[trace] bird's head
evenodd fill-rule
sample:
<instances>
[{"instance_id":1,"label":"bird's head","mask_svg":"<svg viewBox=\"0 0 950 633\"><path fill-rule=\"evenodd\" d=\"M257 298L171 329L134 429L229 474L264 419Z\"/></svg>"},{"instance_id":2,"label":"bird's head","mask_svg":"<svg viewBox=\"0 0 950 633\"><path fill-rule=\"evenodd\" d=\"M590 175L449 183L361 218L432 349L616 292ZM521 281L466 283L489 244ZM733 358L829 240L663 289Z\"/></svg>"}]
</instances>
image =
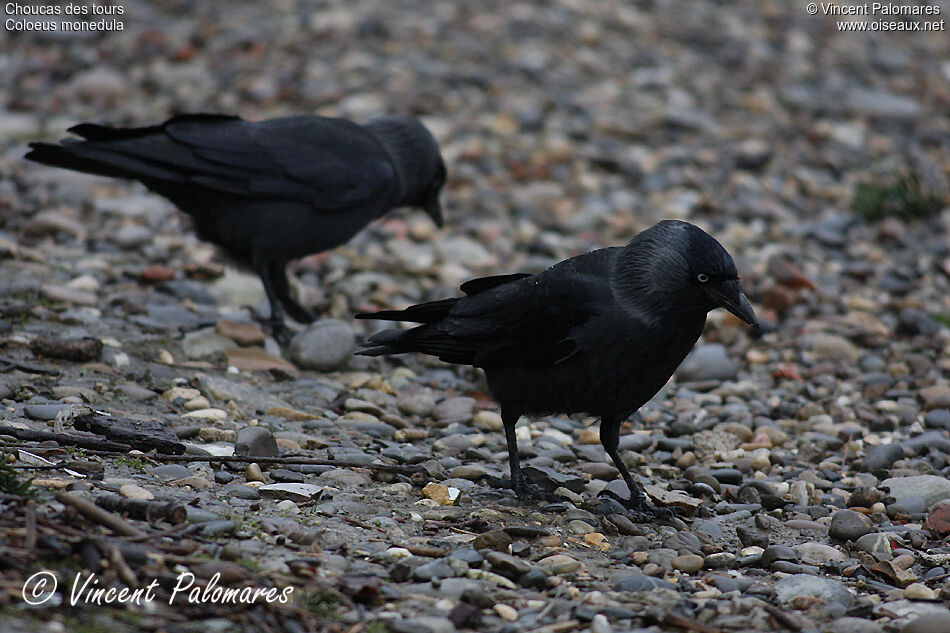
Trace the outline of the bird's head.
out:
<instances>
[{"instance_id":1,"label":"bird's head","mask_svg":"<svg viewBox=\"0 0 950 633\"><path fill-rule=\"evenodd\" d=\"M648 297L657 302L662 302L679 310L693 310L704 313L716 308L722 307L758 330L758 321L751 305L742 290L735 263L723 246L699 227L683 221L665 220L637 235L625 249L617 277L633 296Z\"/></svg>"},{"instance_id":2,"label":"bird's head","mask_svg":"<svg viewBox=\"0 0 950 633\"><path fill-rule=\"evenodd\" d=\"M687 224L687 233L691 239L687 259L689 267L688 275L697 293L704 298L710 310L722 307L756 329L760 326L753 308L742 290L737 270L733 259L721 244L702 230L691 224Z\"/></svg>"},{"instance_id":3,"label":"bird's head","mask_svg":"<svg viewBox=\"0 0 950 633\"><path fill-rule=\"evenodd\" d=\"M402 186L402 197L401 204L421 208L429 215L437 226L441 227L443 223L443 215L439 197L447 178L447 170L437 142L431 132L417 118L404 116L382 116L375 118L367 123L366 127L374 133L391 155Z\"/></svg>"}]
</instances>

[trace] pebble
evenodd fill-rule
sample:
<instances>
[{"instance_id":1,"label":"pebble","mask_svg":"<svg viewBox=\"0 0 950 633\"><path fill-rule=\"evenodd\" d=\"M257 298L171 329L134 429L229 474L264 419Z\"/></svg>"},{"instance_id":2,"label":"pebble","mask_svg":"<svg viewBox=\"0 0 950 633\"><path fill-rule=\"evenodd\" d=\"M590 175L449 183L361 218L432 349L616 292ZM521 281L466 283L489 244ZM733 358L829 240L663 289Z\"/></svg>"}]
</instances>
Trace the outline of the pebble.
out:
<instances>
[{"instance_id":1,"label":"pebble","mask_svg":"<svg viewBox=\"0 0 950 633\"><path fill-rule=\"evenodd\" d=\"M917 475L919 476L897 477L887 479L881 482L881 486L889 489L890 495L899 501L911 497L920 497L924 499L928 507L939 501L950 498L950 479L933 475Z\"/></svg>"},{"instance_id":2,"label":"pebble","mask_svg":"<svg viewBox=\"0 0 950 633\"><path fill-rule=\"evenodd\" d=\"M576 571L582 567L581 562L565 554L556 554L542 559L538 561L540 565L547 568L552 574L561 575L570 573Z\"/></svg>"},{"instance_id":3,"label":"pebble","mask_svg":"<svg viewBox=\"0 0 950 633\"><path fill-rule=\"evenodd\" d=\"M518 611L512 607L504 604L499 603L494 605L493 610L504 620L510 622L515 622L518 618Z\"/></svg>"},{"instance_id":4,"label":"pebble","mask_svg":"<svg viewBox=\"0 0 950 633\"><path fill-rule=\"evenodd\" d=\"M936 598L935 592L922 583L912 583L903 589L903 594L904 598L914 600L932 600Z\"/></svg>"},{"instance_id":5,"label":"pebble","mask_svg":"<svg viewBox=\"0 0 950 633\"><path fill-rule=\"evenodd\" d=\"M944 610L944 612L938 613L925 613L907 621L900 630L900 633L945 633L950 630L950 610Z\"/></svg>"},{"instance_id":6,"label":"pebble","mask_svg":"<svg viewBox=\"0 0 950 633\"><path fill-rule=\"evenodd\" d=\"M846 509L837 511L832 515L832 519L828 529L830 537L836 539L843 541L855 541L859 538L873 531L872 523L868 517L856 511Z\"/></svg>"},{"instance_id":7,"label":"pebble","mask_svg":"<svg viewBox=\"0 0 950 633\"><path fill-rule=\"evenodd\" d=\"M633 574L621 578L615 581L613 588L617 591L651 591L657 588L675 589L675 585L663 579L641 574Z\"/></svg>"},{"instance_id":8,"label":"pebble","mask_svg":"<svg viewBox=\"0 0 950 633\"><path fill-rule=\"evenodd\" d=\"M291 341L288 350L292 361L300 368L326 372L337 370L349 361L355 349L355 339L353 330L350 324L344 321L333 319L323 319L313 323L306 330L295 335Z\"/></svg>"},{"instance_id":9,"label":"pebble","mask_svg":"<svg viewBox=\"0 0 950 633\"><path fill-rule=\"evenodd\" d=\"M904 452L901 446L897 444L882 444L871 449L862 461L862 467L864 471L875 474L879 474L890 469L894 462L904 457Z\"/></svg>"},{"instance_id":10,"label":"pebble","mask_svg":"<svg viewBox=\"0 0 950 633\"><path fill-rule=\"evenodd\" d=\"M251 463L246 467L245 474L245 479L249 482L262 482L265 480L260 466L255 463Z\"/></svg>"},{"instance_id":11,"label":"pebble","mask_svg":"<svg viewBox=\"0 0 950 633\"><path fill-rule=\"evenodd\" d=\"M806 574L794 574L781 579L775 585L775 594L778 601L784 603L788 603L800 597L813 597L822 600L826 603L826 608L836 605L844 612L854 604L854 594L842 583L832 579Z\"/></svg>"},{"instance_id":12,"label":"pebble","mask_svg":"<svg viewBox=\"0 0 950 633\"><path fill-rule=\"evenodd\" d=\"M140 486L133 484L125 484L121 486L120 485L119 494L127 498L131 499L149 501L155 498L154 494L148 490Z\"/></svg>"},{"instance_id":13,"label":"pebble","mask_svg":"<svg viewBox=\"0 0 950 633\"><path fill-rule=\"evenodd\" d=\"M234 454L240 456L269 457L275 457L279 456L280 452L273 434L268 428L257 426L250 426L239 429L234 449Z\"/></svg>"},{"instance_id":14,"label":"pebble","mask_svg":"<svg viewBox=\"0 0 950 633\"><path fill-rule=\"evenodd\" d=\"M696 345L676 371L676 379L681 382L695 382L710 380L720 381L734 379L738 373L738 363L729 357L724 345L717 343Z\"/></svg>"},{"instance_id":15,"label":"pebble","mask_svg":"<svg viewBox=\"0 0 950 633\"><path fill-rule=\"evenodd\" d=\"M471 421L474 415L475 399L468 397L461 396L459 397L447 398L438 403L434 408L432 414L439 422L440 426L447 426L454 423L467 423Z\"/></svg>"},{"instance_id":16,"label":"pebble","mask_svg":"<svg viewBox=\"0 0 950 633\"><path fill-rule=\"evenodd\" d=\"M683 555L674 557L671 562L673 568L686 573L693 573L703 568L704 560L702 556L690 554L691 555Z\"/></svg>"},{"instance_id":17,"label":"pebble","mask_svg":"<svg viewBox=\"0 0 950 633\"><path fill-rule=\"evenodd\" d=\"M215 408L204 408L187 411L189 412L181 415L182 419L188 420L209 421L219 421L224 420L228 417L228 413L223 410Z\"/></svg>"}]
</instances>

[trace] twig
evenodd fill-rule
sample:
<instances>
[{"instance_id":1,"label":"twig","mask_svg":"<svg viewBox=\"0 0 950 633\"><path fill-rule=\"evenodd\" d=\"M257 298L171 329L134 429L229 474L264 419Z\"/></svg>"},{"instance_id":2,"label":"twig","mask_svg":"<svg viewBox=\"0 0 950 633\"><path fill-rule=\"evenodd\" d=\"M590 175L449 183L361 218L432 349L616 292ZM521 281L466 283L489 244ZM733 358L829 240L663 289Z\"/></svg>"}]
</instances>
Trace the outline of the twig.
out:
<instances>
[{"instance_id":1,"label":"twig","mask_svg":"<svg viewBox=\"0 0 950 633\"><path fill-rule=\"evenodd\" d=\"M0 355L0 371L5 372L11 369L19 369L28 373L43 374L53 376L57 376L61 372L57 369L44 367L32 364L6 357Z\"/></svg>"},{"instance_id":2,"label":"twig","mask_svg":"<svg viewBox=\"0 0 950 633\"><path fill-rule=\"evenodd\" d=\"M131 446L93 437L82 436L70 434L23 429L5 425L0 425L0 434L9 435L22 440L35 441L43 441L52 440L62 444L73 445L84 449L101 450L115 452L127 452L131 450Z\"/></svg>"},{"instance_id":3,"label":"twig","mask_svg":"<svg viewBox=\"0 0 950 633\"><path fill-rule=\"evenodd\" d=\"M102 509L90 502L76 495L64 492L57 492L54 497L59 501L74 508L84 516L122 535L137 537L147 536L147 534L118 516Z\"/></svg>"},{"instance_id":4,"label":"twig","mask_svg":"<svg viewBox=\"0 0 950 633\"><path fill-rule=\"evenodd\" d=\"M120 578L124 581L126 585L135 588L140 586L139 580L127 563L119 548L113 545L107 548L110 563L117 572Z\"/></svg>"}]
</instances>

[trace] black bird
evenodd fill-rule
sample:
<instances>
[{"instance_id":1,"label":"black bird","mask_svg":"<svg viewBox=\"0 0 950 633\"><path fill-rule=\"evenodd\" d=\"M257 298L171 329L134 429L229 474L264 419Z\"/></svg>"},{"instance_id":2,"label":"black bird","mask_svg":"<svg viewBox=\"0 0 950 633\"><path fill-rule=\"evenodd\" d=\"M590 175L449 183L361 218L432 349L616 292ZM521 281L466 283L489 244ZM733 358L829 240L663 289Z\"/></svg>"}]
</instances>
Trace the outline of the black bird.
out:
<instances>
[{"instance_id":1,"label":"black bird","mask_svg":"<svg viewBox=\"0 0 950 633\"><path fill-rule=\"evenodd\" d=\"M666 220L640 233L625 246L601 249L567 259L536 275L514 274L475 279L460 286L468 296L424 303L402 310L360 314L356 317L422 323L409 330L385 330L369 338L360 354L372 356L416 352L437 356L444 361L484 368L492 397L500 404L508 448L512 487L521 499L539 495L526 480L519 465L515 426L521 415L588 413L601 418L600 440L632 493L626 507L638 514L657 516L617 453L621 423L657 393L699 339L709 311L721 306L754 327L758 327L756 316L741 288L734 260L716 240L691 223Z\"/></svg>"},{"instance_id":2,"label":"black bird","mask_svg":"<svg viewBox=\"0 0 950 633\"><path fill-rule=\"evenodd\" d=\"M345 242L369 222L402 205L422 207L440 227L443 219L438 196L448 174L436 142L431 133L416 118L391 116L377 118L362 126L347 120L305 115L251 123L230 115L194 114L177 116L155 126L136 128L113 128L84 122L68 130L84 139L64 139L60 144L34 143L25 158L53 166L99 175L137 180L190 215L198 235L257 272L263 283L271 309L269 322L279 338L287 339L282 307L297 321L312 322L315 316L291 297L285 270L287 261L333 248Z\"/></svg>"}]
</instances>

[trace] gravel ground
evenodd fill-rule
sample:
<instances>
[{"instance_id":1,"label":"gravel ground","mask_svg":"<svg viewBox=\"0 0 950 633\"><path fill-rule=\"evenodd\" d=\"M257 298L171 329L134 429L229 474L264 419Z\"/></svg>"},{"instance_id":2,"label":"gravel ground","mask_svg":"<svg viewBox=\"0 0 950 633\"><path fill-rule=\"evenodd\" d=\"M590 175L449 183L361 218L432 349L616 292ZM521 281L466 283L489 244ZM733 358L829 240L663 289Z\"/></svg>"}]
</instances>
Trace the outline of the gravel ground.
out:
<instances>
[{"instance_id":1,"label":"gravel ground","mask_svg":"<svg viewBox=\"0 0 950 633\"><path fill-rule=\"evenodd\" d=\"M0 32L0 389L4 418L0 440L38 492L33 503L0 494L0 627L5 631L427 631L798 631L943 633L950 629L950 216L950 40L946 32L840 33L833 19L784 0L425 3L373 0L259 3L173 1L124 3L123 30L100 34ZM522 461L539 483L563 494L564 503L527 505L484 482L507 471L501 420L478 372L419 357L372 359L351 356L354 344L379 324L352 321L352 313L454 295L460 282L478 275L537 270L584 250L623 243L660 218L685 218L706 228L731 251L764 327L759 338L722 311L712 314L702 342L667 387L624 426L622 455L658 502L678 509L673 525L634 524L596 497L617 476L597 440L596 421L579 417L524 420L518 430ZM137 185L53 170L21 161L27 140L55 139L80 120L143 125L196 110L238 113L249 119L313 112L362 120L381 112L418 114L436 134L449 167L445 228L437 230L422 213L398 210L338 249L294 264L295 290L324 317L283 352L255 326L251 312L267 309L259 282L193 236L182 213ZM113 456L23 437L21 431L72 432L92 420L153 422L188 452L180 463L140 454ZM127 500L171 500L185 506L186 523L127 521L148 537L122 536L63 500L64 489L91 500L112 492ZM287 605L168 604L169 581L185 571L230 587L293 587ZM73 576L95 572L103 587L160 582L159 598L143 606L68 604ZM62 583L53 601L29 608L19 593L26 577L53 569ZM209 461L207 455L284 456L278 463ZM50 338L69 339L87 355L68 361ZM932 2L944 19L950 2Z\"/></svg>"}]
</instances>

